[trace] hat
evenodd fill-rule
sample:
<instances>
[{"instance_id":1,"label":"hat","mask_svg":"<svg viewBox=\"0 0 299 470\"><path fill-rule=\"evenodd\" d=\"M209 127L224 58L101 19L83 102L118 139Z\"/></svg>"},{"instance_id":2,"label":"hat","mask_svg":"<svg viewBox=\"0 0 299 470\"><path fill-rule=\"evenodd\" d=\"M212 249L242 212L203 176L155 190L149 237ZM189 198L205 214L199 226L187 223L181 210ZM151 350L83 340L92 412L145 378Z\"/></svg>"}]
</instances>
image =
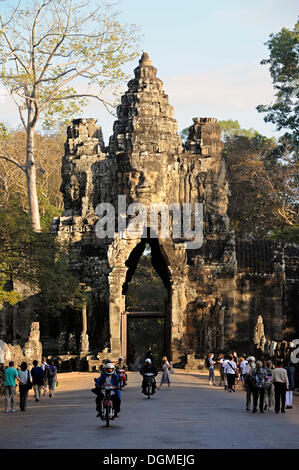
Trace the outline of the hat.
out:
<instances>
[{"instance_id":1,"label":"hat","mask_svg":"<svg viewBox=\"0 0 299 470\"><path fill-rule=\"evenodd\" d=\"M255 362L255 357L254 356L250 356L246 359L249 361L251 361Z\"/></svg>"}]
</instances>

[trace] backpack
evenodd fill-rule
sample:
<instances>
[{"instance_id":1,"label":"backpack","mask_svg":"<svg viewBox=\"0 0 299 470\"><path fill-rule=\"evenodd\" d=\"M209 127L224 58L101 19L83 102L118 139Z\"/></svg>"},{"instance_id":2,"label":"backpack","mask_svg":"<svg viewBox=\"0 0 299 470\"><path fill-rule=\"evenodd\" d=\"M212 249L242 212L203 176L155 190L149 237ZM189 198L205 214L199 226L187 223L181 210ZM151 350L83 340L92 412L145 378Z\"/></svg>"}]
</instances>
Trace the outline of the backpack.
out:
<instances>
[{"instance_id":1,"label":"backpack","mask_svg":"<svg viewBox=\"0 0 299 470\"><path fill-rule=\"evenodd\" d=\"M50 378L51 379L55 377L55 371L54 367L56 366L50 366L48 370L48 378Z\"/></svg>"},{"instance_id":2,"label":"backpack","mask_svg":"<svg viewBox=\"0 0 299 470\"><path fill-rule=\"evenodd\" d=\"M209 358L206 358L206 366L208 369L211 365L209 361Z\"/></svg>"}]
</instances>

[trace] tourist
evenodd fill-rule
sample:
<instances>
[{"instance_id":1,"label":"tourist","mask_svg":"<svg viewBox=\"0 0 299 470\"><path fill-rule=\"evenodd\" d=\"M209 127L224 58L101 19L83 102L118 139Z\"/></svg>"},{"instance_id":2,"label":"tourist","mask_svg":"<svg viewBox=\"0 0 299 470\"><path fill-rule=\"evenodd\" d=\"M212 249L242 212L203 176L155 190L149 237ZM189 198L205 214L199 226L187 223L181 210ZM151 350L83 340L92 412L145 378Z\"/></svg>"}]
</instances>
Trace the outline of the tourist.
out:
<instances>
[{"instance_id":1,"label":"tourist","mask_svg":"<svg viewBox=\"0 0 299 470\"><path fill-rule=\"evenodd\" d=\"M209 352L207 360L207 365L209 373L209 384L211 385L215 385L214 371L214 367L215 361L213 361L214 354Z\"/></svg>"},{"instance_id":2,"label":"tourist","mask_svg":"<svg viewBox=\"0 0 299 470\"><path fill-rule=\"evenodd\" d=\"M245 388L245 379L247 368L248 362L242 355L240 358L240 362L239 366L240 370L240 375L244 390Z\"/></svg>"},{"instance_id":3,"label":"tourist","mask_svg":"<svg viewBox=\"0 0 299 470\"><path fill-rule=\"evenodd\" d=\"M224 355L222 354L220 354L218 358L217 363L219 364L220 380L219 386L223 386L224 384L224 368L222 367L224 362Z\"/></svg>"},{"instance_id":4,"label":"tourist","mask_svg":"<svg viewBox=\"0 0 299 470\"><path fill-rule=\"evenodd\" d=\"M19 383L20 401L20 410L24 412L26 411L27 406L28 392L32 387L31 378L31 374L27 367L27 363L22 361L20 369L18 372L18 377L20 378L21 382Z\"/></svg>"},{"instance_id":5,"label":"tourist","mask_svg":"<svg viewBox=\"0 0 299 470\"><path fill-rule=\"evenodd\" d=\"M288 377L287 372L282 366L283 365L281 360L277 360L277 364L276 368L272 372L272 382L275 388L275 413L279 413L281 409L281 413L285 413L285 405L286 391L289 385Z\"/></svg>"},{"instance_id":6,"label":"tourist","mask_svg":"<svg viewBox=\"0 0 299 470\"><path fill-rule=\"evenodd\" d=\"M236 376L237 366L233 359L234 359L234 356L230 354L229 359L226 364L227 381L228 387L229 392L235 392L235 387L234 389L235 384L235 380Z\"/></svg>"},{"instance_id":7,"label":"tourist","mask_svg":"<svg viewBox=\"0 0 299 470\"><path fill-rule=\"evenodd\" d=\"M257 410L258 398L259 400L259 405L260 413L264 413L264 393L266 385L267 380L267 376L266 371L263 367L262 361L257 361L255 370L251 371L251 376L253 387L253 408L252 412L255 413Z\"/></svg>"},{"instance_id":8,"label":"tourist","mask_svg":"<svg viewBox=\"0 0 299 470\"><path fill-rule=\"evenodd\" d=\"M253 384L251 383L251 379L252 375L251 375L255 368L255 357L250 355L247 359L248 364L246 368L245 382L246 392L246 410L250 412L251 402L251 398L253 398Z\"/></svg>"},{"instance_id":9,"label":"tourist","mask_svg":"<svg viewBox=\"0 0 299 470\"><path fill-rule=\"evenodd\" d=\"M239 360L238 361L238 356L236 351L234 351L232 355L233 355L233 359L236 364L238 364Z\"/></svg>"},{"instance_id":10,"label":"tourist","mask_svg":"<svg viewBox=\"0 0 299 470\"><path fill-rule=\"evenodd\" d=\"M152 364L153 364L153 357L151 347L149 347L145 355L145 359L149 358L150 359Z\"/></svg>"},{"instance_id":11,"label":"tourist","mask_svg":"<svg viewBox=\"0 0 299 470\"><path fill-rule=\"evenodd\" d=\"M54 397L54 393L57 380L57 368L54 364L54 361L52 360L50 361L49 362L49 366L47 370L47 375L49 390L49 398Z\"/></svg>"},{"instance_id":12,"label":"tourist","mask_svg":"<svg viewBox=\"0 0 299 470\"><path fill-rule=\"evenodd\" d=\"M44 384L42 388L43 388L43 396L45 396L47 391L48 381L46 371L49 366L48 365L45 357L43 357L41 363L41 368L43 369L44 379Z\"/></svg>"},{"instance_id":13,"label":"tourist","mask_svg":"<svg viewBox=\"0 0 299 470\"><path fill-rule=\"evenodd\" d=\"M266 370L267 380L265 389L264 402L264 410L268 410L270 411L274 402L274 386L272 383L272 373L273 365L271 360L267 360L269 361L266 361L266 365L265 370Z\"/></svg>"},{"instance_id":14,"label":"tourist","mask_svg":"<svg viewBox=\"0 0 299 470\"><path fill-rule=\"evenodd\" d=\"M34 359L33 363L33 367L31 370L31 374L33 385L35 400L37 403L40 399L40 396L41 388L44 384L44 373L42 368L38 366L38 361Z\"/></svg>"},{"instance_id":15,"label":"tourist","mask_svg":"<svg viewBox=\"0 0 299 470\"><path fill-rule=\"evenodd\" d=\"M19 378L17 369L14 366L14 362L10 360L9 365L9 366L5 371L4 391L5 393L5 412L8 413L9 411L9 403L11 406L11 412L15 412L16 410L16 380L20 383L24 384L25 386L25 383Z\"/></svg>"},{"instance_id":16,"label":"tourist","mask_svg":"<svg viewBox=\"0 0 299 470\"><path fill-rule=\"evenodd\" d=\"M227 377L227 364L229 359L225 359L222 364L224 380L224 390L227 390L228 386Z\"/></svg>"},{"instance_id":17,"label":"tourist","mask_svg":"<svg viewBox=\"0 0 299 470\"><path fill-rule=\"evenodd\" d=\"M161 388L162 385L167 383L168 385L168 390L171 390L170 386L171 380L169 372L170 366L170 365L165 355L162 359L162 365L163 371L161 379L159 388Z\"/></svg>"},{"instance_id":18,"label":"tourist","mask_svg":"<svg viewBox=\"0 0 299 470\"><path fill-rule=\"evenodd\" d=\"M292 409L293 396L293 392L295 389L295 368L293 367L291 362L287 360L285 360L284 364L284 368L287 372L289 384L288 389L286 392L286 400L285 404L286 404L285 408L288 409Z\"/></svg>"}]
</instances>

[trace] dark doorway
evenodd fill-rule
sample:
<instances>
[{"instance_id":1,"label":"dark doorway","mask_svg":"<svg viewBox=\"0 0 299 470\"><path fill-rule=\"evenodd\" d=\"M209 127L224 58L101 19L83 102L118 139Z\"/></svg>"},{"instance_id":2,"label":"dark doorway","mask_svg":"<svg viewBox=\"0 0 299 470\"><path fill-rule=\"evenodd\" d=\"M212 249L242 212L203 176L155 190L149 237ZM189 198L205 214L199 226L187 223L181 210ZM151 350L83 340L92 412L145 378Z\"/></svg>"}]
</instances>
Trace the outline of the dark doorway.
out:
<instances>
[{"instance_id":1,"label":"dark doorway","mask_svg":"<svg viewBox=\"0 0 299 470\"><path fill-rule=\"evenodd\" d=\"M123 355L128 353L128 349L133 343L136 354L135 370L144 364L146 350L151 347L156 367L160 366L161 360L165 354L169 357L170 349L170 330L171 318L170 311L171 299L170 276L168 267L163 256L157 239L143 239L132 251L126 263L128 269L125 282L123 286L123 293L126 297L126 311L122 316L121 339Z\"/></svg>"},{"instance_id":2,"label":"dark doorway","mask_svg":"<svg viewBox=\"0 0 299 470\"><path fill-rule=\"evenodd\" d=\"M135 365L134 363L135 368L143 367L145 359L145 354L150 347L153 355L153 362L156 367L160 367L161 360L165 352L165 316L147 314L138 315L137 313L132 313L127 315L127 344L129 348L133 344L136 352Z\"/></svg>"}]
</instances>

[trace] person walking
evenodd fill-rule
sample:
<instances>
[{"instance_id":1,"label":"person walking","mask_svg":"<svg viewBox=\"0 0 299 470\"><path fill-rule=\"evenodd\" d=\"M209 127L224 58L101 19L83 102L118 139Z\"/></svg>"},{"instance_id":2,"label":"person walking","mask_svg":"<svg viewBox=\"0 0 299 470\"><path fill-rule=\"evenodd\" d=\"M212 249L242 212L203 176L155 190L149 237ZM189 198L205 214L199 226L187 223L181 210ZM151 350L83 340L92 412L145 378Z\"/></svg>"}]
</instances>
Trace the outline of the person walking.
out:
<instances>
[{"instance_id":1,"label":"person walking","mask_svg":"<svg viewBox=\"0 0 299 470\"><path fill-rule=\"evenodd\" d=\"M224 390L227 390L228 386L227 377L227 364L229 359L228 358L224 360L222 364L224 380Z\"/></svg>"},{"instance_id":2,"label":"person walking","mask_svg":"<svg viewBox=\"0 0 299 470\"><path fill-rule=\"evenodd\" d=\"M217 363L219 364L220 380L219 386L223 386L224 384L224 370L223 366L224 360L224 355L222 354L220 354L218 358Z\"/></svg>"},{"instance_id":3,"label":"person walking","mask_svg":"<svg viewBox=\"0 0 299 470\"><path fill-rule=\"evenodd\" d=\"M245 380L247 368L248 362L242 355L240 358L240 375L242 384L244 389L245 389Z\"/></svg>"},{"instance_id":4,"label":"person walking","mask_svg":"<svg viewBox=\"0 0 299 470\"><path fill-rule=\"evenodd\" d=\"M29 391L32 387L31 378L31 374L27 367L27 363L22 361L20 369L18 372L18 377L20 378L21 382L19 383L20 401L20 411L21 411L25 412L27 408L27 404L28 394Z\"/></svg>"},{"instance_id":5,"label":"person walking","mask_svg":"<svg viewBox=\"0 0 299 470\"><path fill-rule=\"evenodd\" d=\"M286 391L288 388L289 384L287 372L282 366L283 364L281 360L277 360L277 364L276 368L272 372L272 382L275 388L275 413L279 413L281 410L281 413L285 413L285 407Z\"/></svg>"},{"instance_id":6,"label":"person walking","mask_svg":"<svg viewBox=\"0 0 299 470\"><path fill-rule=\"evenodd\" d=\"M49 366L47 370L47 375L49 390L49 398L54 397L55 385L56 387L57 379L57 368L54 364L54 362L52 359L49 363Z\"/></svg>"},{"instance_id":7,"label":"person walking","mask_svg":"<svg viewBox=\"0 0 299 470\"><path fill-rule=\"evenodd\" d=\"M235 387L234 389L235 384L235 380L236 376L237 365L234 361L233 359L233 355L231 355L230 354L229 359L226 364L227 378L228 388L229 392L235 392Z\"/></svg>"},{"instance_id":8,"label":"person walking","mask_svg":"<svg viewBox=\"0 0 299 470\"><path fill-rule=\"evenodd\" d=\"M43 391L43 396L45 396L47 392L48 383L47 372L46 374L47 369L49 366L46 361L46 359L47 358L43 357L41 363L41 368L43 369L44 379L44 383L42 387Z\"/></svg>"},{"instance_id":9,"label":"person walking","mask_svg":"<svg viewBox=\"0 0 299 470\"><path fill-rule=\"evenodd\" d=\"M251 379L252 373L256 367L255 362L255 358L254 356L250 356L247 358L248 364L246 368L245 382L246 392L246 410L250 412L251 402L251 398L253 398L253 386L251 382Z\"/></svg>"},{"instance_id":10,"label":"person walking","mask_svg":"<svg viewBox=\"0 0 299 470\"><path fill-rule=\"evenodd\" d=\"M170 365L165 355L162 359L162 365L163 371L161 379L159 388L161 388L163 384L168 384L168 390L171 390L170 386L171 380L169 372L170 366Z\"/></svg>"},{"instance_id":11,"label":"person walking","mask_svg":"<svg viewBox=\"0 0 299 470\"><path fill-rule=\"evenodd\" d=\"M34 393L35 397L35 401L38 402L40 399L41 392L41 388L44 384L44 373L42 368L38 366L38 362L39 361L35 360L33 362L33 366L31 370L31 374L32 378Z\"/></svg>"},{"instance_id":12,"label":"person walking","mask_svg":"<svg viewBox=\"0 0 299 470\"><path fill-rule=\"evenodd\" d=\"M273 365L271 360L267 360L269 361L266 361L266 365L265 370L266 370L267 380L265 389L264 402L264 410L268 410L270 411L274 402L274 386L272 383L272 375Z\"/></svg>"},{"instance_id":13,"label":"person walking","mask_svg":"<svg viewBox=\"0 0 299 470\"><path fill-rule=\"evenodd\" d=\"M285 404L286 404L285 408L288 409L292 409L293 396L293 392L295 389L295 368L293 367L291 362L285 359L284 368L287 372L289 384L288 389L286 392L286 400Z\"/></svg>"},{"instance_id":14,"label":"person walking","mask_svg":"<svg viewBox=\"0 0 299 470\"><path fill-rule=\"evenodd\" d=\"M214 367L215 361L213 361L214 354L209 352L207 360L207 365L209 373L209 384L211 385L215 385L214 371Z\"/></svg>"},{"instance_id":15,"label":"person walking","mask_svg":"<svg viewBox=\"0 0 299 470\"><path fill-rule=\"evenodd\" d=\"M259 400L259 405L260 413L264 413L264 393L266 385L267 380L267 376L266 371L263 367L262 361L257 361L255 370L251 372L252 381L253 385L253 408L252 412L255 413L257 410L258 398Z\"/></svg>"},{"instance_id":16,"label":"person walking","mask_svg":"<svg viewBox=\"0 0 299 470\"><path fill-rule=\"evenodd\" d=\"M4 391L5 393L5 412L8 413L9 411L9 403L11 406L11 412L15 412L16 410L16 380L20 383L24 384L25 386L25 383L19 378L17 369L14 366L14 361L10 361L9 366L5 371Z\"/></svg>"}]
</instances>

